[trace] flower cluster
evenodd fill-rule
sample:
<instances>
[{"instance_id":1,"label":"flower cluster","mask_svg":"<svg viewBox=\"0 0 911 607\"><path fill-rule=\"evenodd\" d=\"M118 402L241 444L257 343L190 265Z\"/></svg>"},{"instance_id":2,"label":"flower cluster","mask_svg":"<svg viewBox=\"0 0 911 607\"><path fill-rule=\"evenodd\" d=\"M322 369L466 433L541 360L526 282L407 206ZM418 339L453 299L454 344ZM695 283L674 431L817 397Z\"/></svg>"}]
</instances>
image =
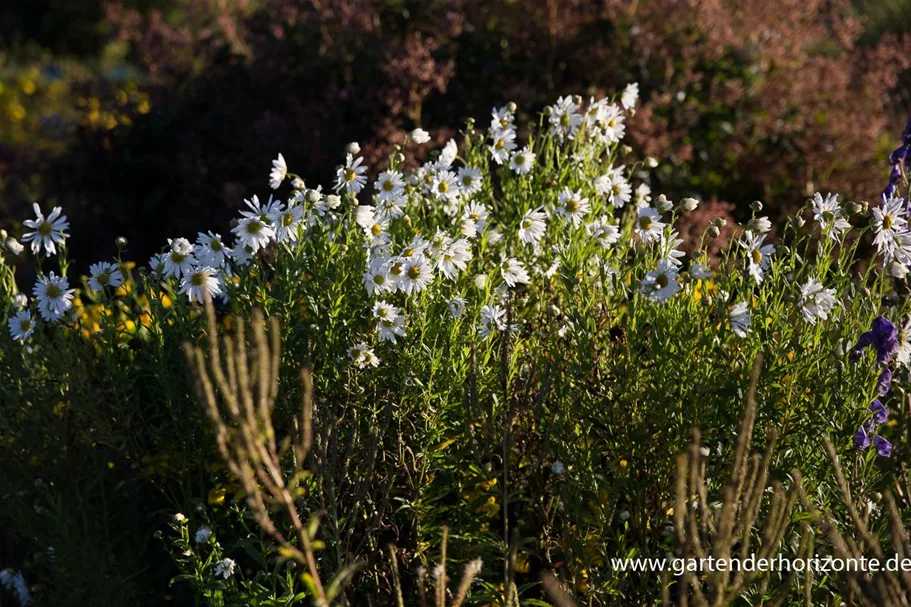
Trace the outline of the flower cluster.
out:
<instances>
[{"instance_id":1,"label":"flower cluster","mask_svg":"<svg viewBox=\"0 0 911 607\"><path fill-rule=\"evenodd\" d=\"M865 450L871 445L870 437L878 426L886 422L888 418L888 411L879 399L888 396L891 388L892 373L887 366L899 347L898 332L895 326L885 317L879 316L873 320L870 331L863 333L850 353L850 358L855 361L859 359L864 349L870 347L875 350L877 362L882 368L877 383L876 390L879 397L873 400L868 409L872 416L864 424L859 427L854 437L855 445L858 449ZM873 437L872 442L878 454L882 457L890 458L893 444L878 434Z\"/></svg>"}]
</instances>

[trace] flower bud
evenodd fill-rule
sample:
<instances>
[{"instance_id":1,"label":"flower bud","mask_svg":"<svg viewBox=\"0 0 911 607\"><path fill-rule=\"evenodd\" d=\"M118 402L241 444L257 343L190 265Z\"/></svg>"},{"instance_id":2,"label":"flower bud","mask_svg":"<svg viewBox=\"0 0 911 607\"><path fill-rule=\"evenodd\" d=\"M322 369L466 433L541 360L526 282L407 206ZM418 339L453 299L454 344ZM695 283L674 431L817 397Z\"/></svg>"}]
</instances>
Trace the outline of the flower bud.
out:
<instances>
[{"instance_id":1,"label":"flower bud","mask_svg":"<svg viewBox=\"0 0 911 607\"><path fill-rule=\"evenodd\" d=\"M772 226L771 221L766 217L755 217L748 222L748 227L753 230L757 232L762 233L769 232Z\"/></svg>"},{"instance_id":2,"label":"flower bud","mask_svg":"<svg viewBox=\"0 0 911 607\"><path fill-rule=\"evenodd\" d=\"M673 208L673 203L667 199L665 195L661 194L657 200L656 206L660 212L667 212Z\"/></svg>"},{"instance_id":3,"label":"flower bud","mask_svg":"<svg viewBox=\"0 0 911 607\"><path fill-rule=\"evenodd\" d=\"M510 101L507 105L507 111L510 113L515 113L517 110L517 106L515 102Z\"/></svg>"},{"instance_id":4,"label":"flower bud","mask_svg":"<svg viewBox=\"0 0 911 607\"><path fill-rule=\"evenodd\" d=\"M293 177L291 184L292 189L300 191L305 189L306 187L304 180L299 177Z\"/></svg>"},{"instance_id":5,"label":"flower bud","mask_svg":"<svg viewBox=\"0 0 911 607\"><path fill-rule=\"evenodd\" d=\"M576 94L578 95L573 95L573 102L577 105L581 105L583 102L581 95Z\"/></svg>"},{"instance_id":6,"label":"flower bud","mask_svg":"<svg viewBox=\"0 0 911 607\"><path fill-rule=\"evenodd\" d=\"M708 230L707 233L708 237L712 239L716 238L720 236L720 229L716 226L712 225Z\"/></svg>"},{"instance_id":7,"label":"flower bud","mask_svg":"<svg viewBox=\"0 0 911 607\"><path fill-rule=\"evenodd\" d=\"M649 156L645 159L645 163L648 168L656 168L658 165L658 160L653 157Z\"/></svg>"},{"instance_id":8,"label":"flower bud","mask_svg":"<svg viewBox=\"0 0 911 607\"><path fill-rule=\"evenodd\" d=\"M410 132L409 137L417 144L422 144L428 142L430 139L430 134L425 130L420 128L416 128Z\"/></svg>"},{"instance_id":9,"label":"flower bud","mask_svg":"<svg viewBox=\"0 0 911 607\"><path fill-rule=\"evenodd\" d=\"M553 112L553 108L550 106L546 106L543 111L544 116L547 117L551 116Z\"/></svg>"},{"instance_id":10,"label":"flower bud","mask_svg":"<svg viewBox=\"0 0 911 607\"><path fill-rule=\"evenodd\" d=\"M13 301L14 306L18 309L25 308L28 304L28 299L26 295L21 293L19 293L14 296Z\"/></svg>"},{"instance_id":11,"label":"flower bud","mask_svg":"<svg viewBox=\"0 0 911 607\"><path fill-rule=\"evenodd\" d=\"M845 203L845 208L847 212L851 215L860 215L863 211L863 206L859 203L851 201Z\"/></svg>"},{"instance_id":12,"label":"flower bud","mask_svg":"<svg viewBox=\"0 0 911 607\"><path fill-rule=\"evenodd\" d=\"M127 238L120 236L115 239L115 245L118 250L122 250L127 247L128 243Z\"/></svg>"},{"instance_id":13,"label":"flower bud","mask_svg":"<svg viewBox=\"0 0 911 607\"><path fill-rule=\"evenodd\" d=\"M632 153L632 147L628 145L622 145L620 149L622 154L624 155L628 155Z\"/></svg>"},{"instance_id":14,"label":"flower bud","mask_svg":"<svg viewBox=\"0 0 911 607\"><path fill-rule=\"evenodd\" d=\"M474 277L473 282L477 289L483 290L486 286L487 282L487 278L484 274L479 274Z\"/></svg>"},{"instance_id":15,"label":"flower bud","mask_svg":"<svg viewBox=\"0 0 911 607\"><path fill-rule=\"evenodd\" d=\"M24 247L16 238L10 237L5 240L5 246L12 254L18 256L24 251Z\"/></svg>"},{"instance_id":16,"label":"flower bud","mask_svg":"<svg viewBox=\"0 0 911 607\"><path fill-rule=\"evenodd\" d=\"M763 205L761 201L757 200L755 200L750 204L750 208L755 212L761 212L763 208Z\"/></svg>"},{"instance_id":17,"label":"flower bud","mask_svg":"<svg viewBox=\"0 0 911 607\"><path fill-rule=\"evenodd\" d=\"M693 211L699 206L699 202L696 198L688 197L681 200L680 206L682 207L684 211L689 212Z\"/></svg>"},{"instance_id":18,"label":"flower bud","mask_svg":"<svg viewBox=\"0 0 911 607\"><path fill-rule=\"evenodd\" d=\"M355 141L348 144L345 148L347 153L354 155L358 155L361 150L359 143Z\"/></svg>"},{"instance_id":19,"label":"flower bud","mask_svg":"<svg viewBox=\"0 0 911 607\"><path fill-rule=\"evenodd\" d=\"M7 238L8 234L6 230L4 229L0 229L0 240L4 240Z\"/></svg>"},{"instance_id":20,"label":"flower bud","mask_svg":"<svg viewBox=\"0 0 911 607\"><path fill-rule=\"evenodd\" d=\"M712 221L712 225L720 230L722 228L726 227L728 221L723 218L717 218Z\"/></svg>"}]
</instances>

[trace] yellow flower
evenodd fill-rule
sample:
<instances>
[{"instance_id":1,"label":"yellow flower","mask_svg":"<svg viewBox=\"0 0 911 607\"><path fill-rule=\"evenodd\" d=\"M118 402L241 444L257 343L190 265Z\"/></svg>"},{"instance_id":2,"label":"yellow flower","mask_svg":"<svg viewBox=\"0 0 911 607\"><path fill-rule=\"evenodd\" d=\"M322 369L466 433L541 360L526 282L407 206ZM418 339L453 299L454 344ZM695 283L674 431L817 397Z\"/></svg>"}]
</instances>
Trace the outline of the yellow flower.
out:
<instances>
[{"instance_id":1,"label":"yellow flower","mask_svg":"<svg viewBox=\"0 0 911 607\"><path fill-rule=\"evenodd\" d=\"M209 492L207 501L209 505L220 505L224 503L227 493L226 489L222 486L217 486Z\"/></svg>"},{"instance_id":2,"label":"yellow flower","mask_svg":"<svg viewBox=\"0 0 911 607\"><path fill-rule=\"evenodd\" d=\"M529 557L524 554L518 554L516 557L514 567L515 571L519 573L526 573L530 570L530 566Z\"/></svg>"},{"instance_id":3,"label":"yellow flower","mask_svg":"<svg viewBox=\"0 0 911 607\"><path fill-rule=\"evenodd\" d=\"M22 82L22 89L25 94L30 96L36 92L37 87L34 81L29 79Z\"/></svg>"}]
</instances>

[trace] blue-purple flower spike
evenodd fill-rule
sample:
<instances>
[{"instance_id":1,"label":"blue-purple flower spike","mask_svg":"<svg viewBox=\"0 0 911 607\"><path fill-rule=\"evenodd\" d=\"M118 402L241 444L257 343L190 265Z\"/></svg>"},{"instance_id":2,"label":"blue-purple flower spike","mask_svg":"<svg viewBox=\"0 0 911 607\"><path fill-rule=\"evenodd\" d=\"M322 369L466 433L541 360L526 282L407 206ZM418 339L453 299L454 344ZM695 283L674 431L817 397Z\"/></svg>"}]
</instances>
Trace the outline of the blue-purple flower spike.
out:
<instances>
[{"instance_id":1,"label":"blue-purple flower spike","mask_svg":"<svg viewBox=\"0 0 911 607\"><path fill-rule=\"evenodd\" d=\"M879 456L886 458L891 457L892 449L892 444L887 440L881 436L877 435L873 440L873 444Z\"/></svg>"},{"instance_id":2,"label":"blue-purple flower spike","mask_svg":"<svg viewBox=\"0 0 911 607\"><path fill-rule=\"evenodd\" d=\"M908 155L911 150L911 115L902 134L902 144L892 152L889 157L889 162L892 168L890 174L888 183L881 195L886 198L894 195L896 186L901 182L902 174L901 166L903 162L907 168L911 168L911 156Z\"/></svg>"},{"instance_id":3,"label":"blue-purple flower spike","mask_svg":"<svg viewBox=\"0 0 911 607\"><path fill-rule=\"evenodd\" d=\"M876 426L885 423L888 418L888 410L883 405L879 399L875 399L869 406L868 409L873 415L872 420Z\"/></svg>"},{"instance_id":4,"label":"blue-purple flower spike","mask_svg":"<svg viewBox=\"0 0 911 607\"><path fill-rule=\"evenodd\" d=\"M862 426L858 428L858 429L854 436L855 447L860 450L866 450L870 445L870 439L865 428Z\"/></svg>"},{"instance_id":5,"label":"blue-purple flower spike","mask_svg":"<svg viewBox=\"0 0 911 607\"><path fill-rule=\"evenodd\" d=\"M872 320L871 330L862 334L851 352L850 358L855 361L859 359L862 350L872 345L876 349L878 363L887 364L898 347L898 332L894 324L881 315Z\"/></svg>"},{"instance_id":6,"label":"blue-purple flower spike","mask_svg":"<svg viewBox=\"0 0 911 607\"><path fill-rule=\"evenodd\" d=\"M892 373L888 368L883 368L877 383L877 390L881 396L887 395L891 387Z\"/></svg>"}]
</instances>

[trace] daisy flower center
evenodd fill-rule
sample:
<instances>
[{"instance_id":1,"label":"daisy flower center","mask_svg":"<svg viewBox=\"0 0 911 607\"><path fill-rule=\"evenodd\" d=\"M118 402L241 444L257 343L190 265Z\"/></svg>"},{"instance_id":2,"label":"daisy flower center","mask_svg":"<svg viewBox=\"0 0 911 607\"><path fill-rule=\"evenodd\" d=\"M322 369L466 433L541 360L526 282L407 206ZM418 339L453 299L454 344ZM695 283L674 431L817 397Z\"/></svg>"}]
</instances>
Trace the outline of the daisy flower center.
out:
<instances>
[{"instance_id":1,"label":"daisy flower center","mask_svg":"<svg viewBox=\"0 0 911 607\"><path fill-rule=\"evenodd\" d=\"M379 236L382 232L382 227L379 223L375 223L371 228L371 232L373 236Z\"/></svg>"},{"instance_id":2,"label":"daisy flower center","mask_svg":"<svg viewBox=\"0 0 911 607\"><path fill-rule=\"evenodd\" d=\"M473 184L473 178L469 175L467 175L462 178L462 182L464 186L469 187Z\"/></svg>"},{"instance_id":3,"label":"daisy flower center","mask_svg":"<svg viewBox=\"0 0 911 607\"><path fill-rule=\"evenodd\" d=\"M214 239L210 241L210 247L213 252L219 252L223 250L223 248L221 242L215 239Z\"/></svg>"},{"instance_id":4,"label":"daisy flower center","mask_svg":"<svg viewBox=\"0 0 911 607\"><path fill-rule=\"evenodd\" d=\"M502 150L505 146L505 141L502 139L498 139L494 147L498 150Z\"/></svg>"},{"instance_id":5,"label":"daisy flower center","mask_svg":"<svg viewBox=\"0 0 911 607\"><path fill-rule=\"evenodd\" d=\"M883 229L891 229L893 225L893 219L891 215L887 214L883 217L882 223Z\"/></svg>"},{"instance_id":6,"label":"daisy flower center","mask_svg":"<svg viewBox=\"0 0 911 607\"><path fill-rule=\"evenodd\" d=\"M284 227L286 227L290 226L293 222L294 218L292 214L288 213L283 216L283 220L282 223Z\"/></svg>"},{"instance_id":7,"label":"daisy flower center","mask_svg":"<svg viewBox=\"0 0 911 607\"><path fill-rule=\"evenodd\" d=\"M638 222L641 229L648 230L652 227L653 223L651 218L647 216L640 217Z\"/></svg>"},{"instance_id":8,"label":"daisy flower center","mask_svg":"<svg viewBox=\"0 0 911 607\"><path fill-rule=\"evenodd\" d=\"M262 229L262 224L257 221L252 221L247 224L247 232L254 235L259 233Z\"/></svg>"},{"instance_id":9,"label":"daisy flower center","mask_svg":"<svg viewBox=\"0 0 911 607\"><path fill-rule=\"evenodd\" d=\"M421 269L417 266L413 266L409 269L407 274L410 279L414 280L418 279L421 275Z\"/></svg>"},{"instance_id":10,"label":"daisy flower center","mask_svg":"<svg viewBox=\"0 0 911 607\"><path fill-rule=\"evenodd\" d=\"M400 263L394 263L390 271L390 273L397 276L401 274L402 268L402 264Z\"/></svg>"},{"instance_id":11,"label":"daisy flower center","mask_svg":"<svg viewBox=\"0 0 911 607\"><path fill-rule=\"evenodd\" d=\"M62 292L60 288L54 284L50 284L47 288L47 294L48 298L52 299L56 299L61 296Z\"/></svg>"},{"instance_id":12,"label":"daisy flower center","mask_svg":"<svg viewBox=\"0 0 911 607\"><path fill-rule=\"evenodd\" d=\"M822 213L822 217L824 222L826 223L830 223L834 221L835 219L835 213L827 210Z\"/></svg>"},{"instance_id":13,"label":"daisy flower center","mask_svg":"<svg viewBox=\"0 0 911 607\"><path fill-rule=\"evenodd\" d=\"M612 118L607 123L609 128L614 128L616 125L616 120Z\"/></svg>"},{"instance_id":14,"label":"daisy flower center","mask_svg":"<svg viewBox=\"0 0 911 607\"><path fill-rule=\"evenodd\" d=\"M449 183L446 181L441 181L438 185L438 191L441 193L447 193L449 190Z\"/></svg>"},{"instance_id":15,"label":"daisy flower center","mask_svg":"<svg viewBox=\"0 0 911 607\"><path fill-rule=\"evenodd\" d=\"M28 332L31 328L31 320L27 319L23 319L20 323L19 325L20 329L23 333Z\"/></svg>"},{"instance_id":16,"label":"daisy flower center","mask_svg":"<svg viewBox=\"0 0 911 607\"><path fill-rule=\"evenodd\" d=\"M566 204L567 211L572 214L576 212L579 207L578 202L574 199L570 199Z\"/></svg>"},{"instance_id":17,"label":"daisy flower center","mask_svg":"<svg viewBox=\"0 0 911 607\"><path fill-rule=\"evenodd\" d=\"M351 182L355 180L357 176L356 172L353 169L349 168L345 170L345 177L346 181Z\"/></svg>"},{"instance_id":18,"label":"daisy flower center","mask_svg":"<svg viewBox=\"0 0 911 607\"><path fill-rule=\"evenodd\" d=\"M408 257L412 256L415 252L416 251L412 248L406 248L403 252L402 256L404 257Z\"/></svg>"},{"instance_id":19,"label":"daisy flower center","mask_svg":"<svg viewBox=\"0 0 911 607\"><path fill-rule=\"evenodd\" d=\"M177 252L172 252L170 257L173 262L179 264L183 262L186 258L186 256Z\"/></svg>"},{"instance_id":20,"label":"daisy flower center","mask_svg":"<svg viewBox=\"0 0 911 607\"><path fill-rule=\"evenodd\" d=\"M668 286L669 282L669 277L665 274L659 274L656 279L656 284L662 289Z\"/></svg>"},{"instance_id":21,"label":"daisy flower center","mask_svg":"<svg viewBox=\"0 0 911 607\"><path fill-rule=\"evenodd\" d=\"M394 184L389 180L387 180L383 182L382 187L383 191L387 192L391 192L394 188Z\"/></svg>"},{"instance_id":22,"label":"daisy flower center","mask_svg":"<svg viewBox=\"0 0 911 607\"><path fill-rule=\"evenodd\" d=\"M191 285L198 287L205 285L206 276L203 272L193 274L191 281Z\"/></svg>"},{"instance_id":23,"label":"daisy flower center","mask_svg":"<svg viewBox=\"0 0 911 607\"><path fill-rule=\"evenodd\" d=\"M524 165L525 161L525 156L521 154L517 154L519 155L516 155L515 160L516 165Z\"/></svg>"},{"instance_id":24,"label":"daisy flower center","mask_svg":"<svg viewBox=\"0 0 911 607\"><path fill-rule=\"evenodd\" d=\"M383 285L385 282L385 278L382 274L378 274L373 277L373 279L374 283L378 285Z\"/></svg>"},{"instance_id":25,"label":"daisy flower center","mask_svg":"<svg viewBox=\"0 0 911 607\"><path fill-rule=\"evenodd\" d=\"M505 118L500 118L499 121L501 128L506 128L508 125L508 120Z\"/></svg>"},{"instance_id":26,"label":"daisy flower center","mask_svg":"<svg viewBox=\"0 0 911 607\"><path fill-rule=\"evenodd\" d=\"M532 226L532 222L530 220L526 219L527 220L523 220L522 225L523 229L528 229Z\"/></svg>"},{"instance_id":27,"label":"daisy flower center","mask_svg":"<svg viewBox=\"0 0 911 607\"><path fill-rule=\"evenodd\" d=\"M104 285L108 284L109 280L109 276L107 272L103 272L96 277L97 282L102 285Z\"/></svg>"},{"instance_id":28,"label":"daisy flower center","mask_svg":"<svg viewBox=\"0 0 911 607\"><path fill-rule=\"evenodd\" d=\"M38 233L43 236L49 236L52 232L52 226L50 222L44 221L38 228Z\"/></svg>"},{"instance_id":29,"label":"daisy flower center","mask_svg":"<svg viewBox=\"0 0 911 607\"><path fill-rule=\"evenodd\" d=\"M560 118L560 123L563 127L568 126L570 122L570 118L568 114L563 114Z\"/></svg>"},{"instance_id":30,"label":"daisy flower center","mask_svg":"<svg viewBox=\"0 0 911 607\"><path fill-rule=\"evenodd\" d=\"M759 249L754 249L751 253L752 259L755 264L759 264L762 260L763 255Z\"/></svg>"}]
</instances>

